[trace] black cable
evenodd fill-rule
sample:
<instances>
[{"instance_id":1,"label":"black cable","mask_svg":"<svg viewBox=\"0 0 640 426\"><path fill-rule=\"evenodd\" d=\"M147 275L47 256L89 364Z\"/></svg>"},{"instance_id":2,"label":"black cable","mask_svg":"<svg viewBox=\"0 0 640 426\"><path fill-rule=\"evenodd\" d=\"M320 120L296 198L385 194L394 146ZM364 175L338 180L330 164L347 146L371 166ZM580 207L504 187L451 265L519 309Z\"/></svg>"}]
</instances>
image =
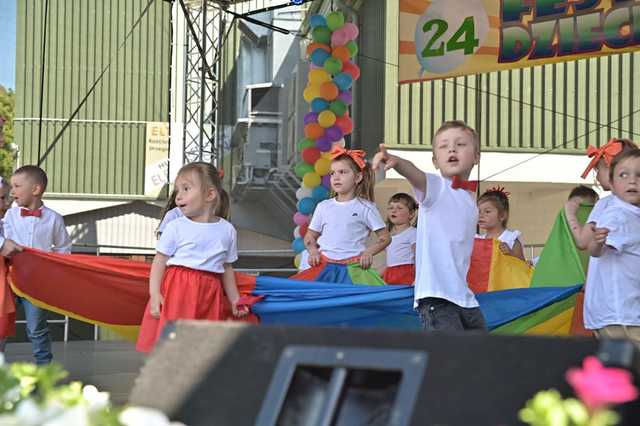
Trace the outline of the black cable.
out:
<instances>
[{"instance_id":1,"label":"black cable","mask_svg":"<svg viewBox=\"0 0 640 426\"><path fill-rule=\"evenodd\" d=\"M41 158L40 155L37 164L39 167L59 141L65 131L70 125L86 102L88 98L93 92L98 84L109 69L111 65L111 60L106 66L105 66L92 85L84 97L73 112L62 128L58 133ZM121 48L125 45L127 41L148 11L155 0L149 0L146 6L131 28L128 32L112 57L116 57Z\"/></svg>"},{"instance_id":2,"label":"black cable","mask_svg":"<svg viewBox=\"0 0 640 426\"><path fill-rule=\"evenodd\" d=\"M41 63L40 86L39 118L38 133L38 158L40 158L42 143L43 110L44 96L44 90L45 68L47 36L48 12L49 0L45 0L45 7L43 19L42 53Z\"/></svg>"}]
</instances>

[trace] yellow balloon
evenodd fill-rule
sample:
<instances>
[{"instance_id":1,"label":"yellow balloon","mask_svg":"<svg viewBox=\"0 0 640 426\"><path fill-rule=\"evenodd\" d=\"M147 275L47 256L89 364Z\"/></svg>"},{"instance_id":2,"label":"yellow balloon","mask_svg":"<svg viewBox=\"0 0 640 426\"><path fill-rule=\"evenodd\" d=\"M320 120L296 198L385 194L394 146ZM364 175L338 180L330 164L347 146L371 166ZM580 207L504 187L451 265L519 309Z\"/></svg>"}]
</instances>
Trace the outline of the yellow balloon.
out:
<instances>
[{"instance_id":1,"label":"yellow balloon","mask_svg":"<svg viewBox=\"0 0 640 426\"><path fill-rule=\"evenodd\" d=\"M322 158L326 159L331 160L331 155L332 155L330 151L326 151L321 153L321 158Z\"/></svg>"},{"instance_id":2,"label":"yellow balloon","mask_svg":"<svg viewBox=\"0 0 640 426\"><path fill-rule=\"evenodd\" d=\"M318 68L316 69L312 69L309 73L308 79L310 83L315 85L319 85L323 83L331 81L331 77L327 71L322 68Z\"/></svg>"},{"instance_id":3,"label":"yellow balloon","mask_svg":"<svg viewBox=\"0 0 640 426\"><path fill-rule=\"evenodd\" d=\"M327 128L331 127L335 124L336 120L336 116L335 115L332 111L326 110L321 112L318 116L318 122L323 128Z\"/></svg>"},{"instance_id":4,"label":"yellow balloon","mask_svg":"<svg viewBox=\"0 0 640 426\"><path fill-rule=\"evenodd\" d=\"M307 172L303 177L303 182L306 187L312 188L318 186L321 182L321 176L314 172Z\"/></svg>"},{"instance_id":5,"label":"yellow balloon","mask_svg":"<svg viewBox=\"0 0 640 426\"><path fill-rule=\"evenodd\" d=\"M301 254L297 254L294 258L294 266L297 268L301 267L300 266L301 258Z\"/></svg>"},{"instance_id":6,"label":"yellow balloon","mask_svg":"<svg viewBox=\"0 0 640 426\"><path fill-rule=\"evenodd\" d=\"M307 103L311 103L312 100L320 97L320 86L318 85L308 85L303 92L303 96L305 100Z\"/></svg>"},{"instance_id":7,"label":"yellow balloon","mask_svg":"<svg viewBox=\"0 0 640 426\"><path fill-rule=\"evenodd\" d=\"M324 158L320 158L315 162L314 167L316 173L321 176L327 175L330 171L331 164L331 160Z\"/></svg>"}]
</instances>

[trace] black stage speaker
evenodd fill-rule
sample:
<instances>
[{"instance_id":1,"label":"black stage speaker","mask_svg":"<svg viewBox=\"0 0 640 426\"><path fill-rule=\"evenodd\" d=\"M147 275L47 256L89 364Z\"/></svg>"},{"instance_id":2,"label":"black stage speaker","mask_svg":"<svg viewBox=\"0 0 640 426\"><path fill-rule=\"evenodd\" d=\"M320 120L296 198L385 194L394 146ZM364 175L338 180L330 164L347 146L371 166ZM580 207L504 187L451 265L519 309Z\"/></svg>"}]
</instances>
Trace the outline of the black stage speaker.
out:
<instances>
[{"instance_id":1,"label":"black stage speaker","mask_svg":"<svg viewBox=\"0 0 640 426\"><path fill-rule=\"evenodd\" d=\"M585 356L597 355L609 363L625 364L632 371L638 384L638 354L628 342L602 342L588 338L512 337L481 334L444 335L402 331L272 326L253 326L235 323L178 322L168 337L149 358L134 386L130 400L132 404L155 407L190 426L211 425L399 425L518 425L518 410L539 390L555 388L568 397L572 392L565 379L567 368L580 366ZM622 407L623 424L640 425L637 403L629 403Z\"/></svg>"}]
</instances>

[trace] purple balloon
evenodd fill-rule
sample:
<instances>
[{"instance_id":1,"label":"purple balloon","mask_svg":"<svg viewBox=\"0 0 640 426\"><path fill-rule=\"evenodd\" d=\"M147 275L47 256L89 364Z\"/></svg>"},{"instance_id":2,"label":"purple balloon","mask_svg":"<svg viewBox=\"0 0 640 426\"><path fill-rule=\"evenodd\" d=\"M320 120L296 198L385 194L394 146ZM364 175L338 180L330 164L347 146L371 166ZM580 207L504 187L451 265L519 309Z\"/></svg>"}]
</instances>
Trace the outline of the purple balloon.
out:
<instances>
[{"instance_id":1,"label":"purple balloon","mask_svg":"<svg viewBox=\"0 0 640 426\"><path fill-rule=\"evenodd\" d=\"M314 112L310 112L304 115L304 124L306 125L312 123L317 123L318 118L318 114Z\"/></svg>"},{"instance_id":2,"label":"purple balloon","mask_svg":"<svg viewBox=\"0 0 640 426\"><path fill-rule=\"evenodd\" d=\"M350 105L351 105L352 101L352 95L350 90L345 90L347 91L341 91L339 94L338 99L344 102L345 104Z\"/></svg>"},{"instance_id":3,"label":"purple balloon","mask_svg":"<svg viewBox=\"0 0 640 426\"><path fill-rule=\"evenodd\" d=\"M333 126L325 130L325 136L333 142L335 142L339 140L343 137L343 133L341 129L337 126Z\"/></svg>"},{"instance_id":4,"label":"purple balloon","mask_svg":"<svg viewBox=\"0 0 640 426\"><path fill-rule=\"evenodd\" d=\"M315 145L320 151L325 152L330 150L332 146L332 142L328 137L324 136L322 136L322 137L316 140Z\"/></svg>"},{"instance_id":5,"label":"purple balloon","mask_svg":"<svg viewBox=\"0 0 640 426\"><path fill-rule=\"evenodd\" d=\"M328 174L321 177L321 185L330 190L331 189L330 178L330 174Z\"/></svg>"}]
</instances>

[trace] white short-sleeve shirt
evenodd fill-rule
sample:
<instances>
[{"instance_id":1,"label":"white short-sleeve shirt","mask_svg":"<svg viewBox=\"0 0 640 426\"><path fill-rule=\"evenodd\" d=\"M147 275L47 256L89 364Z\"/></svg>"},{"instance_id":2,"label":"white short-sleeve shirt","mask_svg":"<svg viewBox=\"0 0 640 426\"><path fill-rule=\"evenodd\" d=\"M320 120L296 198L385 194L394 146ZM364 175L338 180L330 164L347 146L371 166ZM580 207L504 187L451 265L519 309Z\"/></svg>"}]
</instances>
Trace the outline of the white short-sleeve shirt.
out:
<instances>
[{"instance_id":1,"label":"white short-sleeve shirt","mask_svg":"<svg viewBox=\"0 0 640 426\"><path fill-rule=\"evenodd\" d=\"M474 195L466 190L451 188L451 180L434 174L426 173L427 190L426 194L414 187L416 198L419 203L416 251L416 279L414 287L415 307L420 299L428 297L442 298L465 308L471 308L479 306L474 294L468 287L466 276L468 272L478 218L478 211Z\"/></svg>"},{"instance_id":2,"label":"white short-sleeve shirt","mask_svg":"<svg viewBox=\"0 0 640 426\"><path fill-rule=\"evenodd\" d=\"M597 290L595 293L589 290L589 287L597 288L601 286L600 280L599 264L600 258L596 257L590 257L589 260L585 288L585 298L583 312L585 327L589 329L603 328L595 325L599 323L592 315L592 311L597 313L599 303L597 299L598 295ZM608 195L598 200L594 206L587 220L587 224L591 223L595 224L606 210L614 199L614 195Z\"/></svg>"},{"instance_id":3,"label":"white short-sleeve shirt","mask_svg":"<svg viewBox=\"0 0 640 426\"><path fill-rule=\"evenodd\" d=\"M521 246L524 247L521 237L521 232L517 230L505 229L499 236L497 239L502 242L508 245L509 249L513 249L513 247L516 241L520 241ZM476 236L477 238L486 239L487 237L486 233L484 234L479 234Z\"/></svg>"},{"instance_id":4,"label":"white short-sleeve shirt","mask_svg":"<svg viewBox=\"0 0 640 426\"><path fill-rule=\"evenodd\" d=\"M224 272L224 263L234 263L237 259L237 234L235 228L226 220L221 218L214 223L195 222L183 216L168 223L156 246L157 251L170 257L166 265L177 265L199 270L220 273Z\"/></svg>"},{"instance_id":5,"label":"white short-sleeve shirt","mask_svg":"<svg viewBox=\"0 0 640 426\"><path fill-rule=\"evenodd\" d=\"M410 227L395 235L392 235L392 240L386 249L386 262L388 267L401 265L414 264L415 262L415 250L414 252L417 236L417 229L411 225Z\"/></svg>"},{"instance_id":6,"label":"white short-sleeve shirt","mask_svg":"<svg viewBox=\"0 0 640 426\"><path fill-rule=\"evenodd\" d=\"M627 203L616 197L613 198L596 222L596 227L609 229L603 253L599 258L596 279L588 279L585 298L585 324L588 329L599 329L609 325L619 325L640 326L640 207ZM591 269L588 277L592 276Z\"/></svg>"},{"instance_id":7,"label":"white short-sleeve shirt","mask_svg":"<svg viewBox=\"0 0 640 426\"><path fill-rule=\"evenodd\" d=\"M183 216L183 214L179 207L175 207L167 212L163 218L158 228L157 232L161 234L164 230L169 222L170 222L178 218Z\"/></svg>"},{"instance_id":8,"label":"white short-sleeve shirt","mask_svg":"<svg viewBox=\"0 0 640 426\"><path fill-rule=\"evenodd\" d=\"M385 224L375 204L369 201L358 198L344 202L337 201L334 197L318 204L313 214L309 229L321 234L318 241L321 253L330 259L339 260L346 259L360 255L366 248L365 244L370 232L385 228Z\"/></svg>"},{"instance_id":9,"label":"white short-sleeve shirt","mask_svg":"<svg viewBox=\"0 0 640 426\"><path fill-rule=\"evenodd\" d=\"M71 240L65 226L63 217L58 213L44 205L40 208L41 212L41 217L28 216L21 216L21 207L13 207L8 210L2 220L4 237L24 246L38 249L49 252L66 253L70 253L72 244Z\"/></svg>"}]
</instances>

